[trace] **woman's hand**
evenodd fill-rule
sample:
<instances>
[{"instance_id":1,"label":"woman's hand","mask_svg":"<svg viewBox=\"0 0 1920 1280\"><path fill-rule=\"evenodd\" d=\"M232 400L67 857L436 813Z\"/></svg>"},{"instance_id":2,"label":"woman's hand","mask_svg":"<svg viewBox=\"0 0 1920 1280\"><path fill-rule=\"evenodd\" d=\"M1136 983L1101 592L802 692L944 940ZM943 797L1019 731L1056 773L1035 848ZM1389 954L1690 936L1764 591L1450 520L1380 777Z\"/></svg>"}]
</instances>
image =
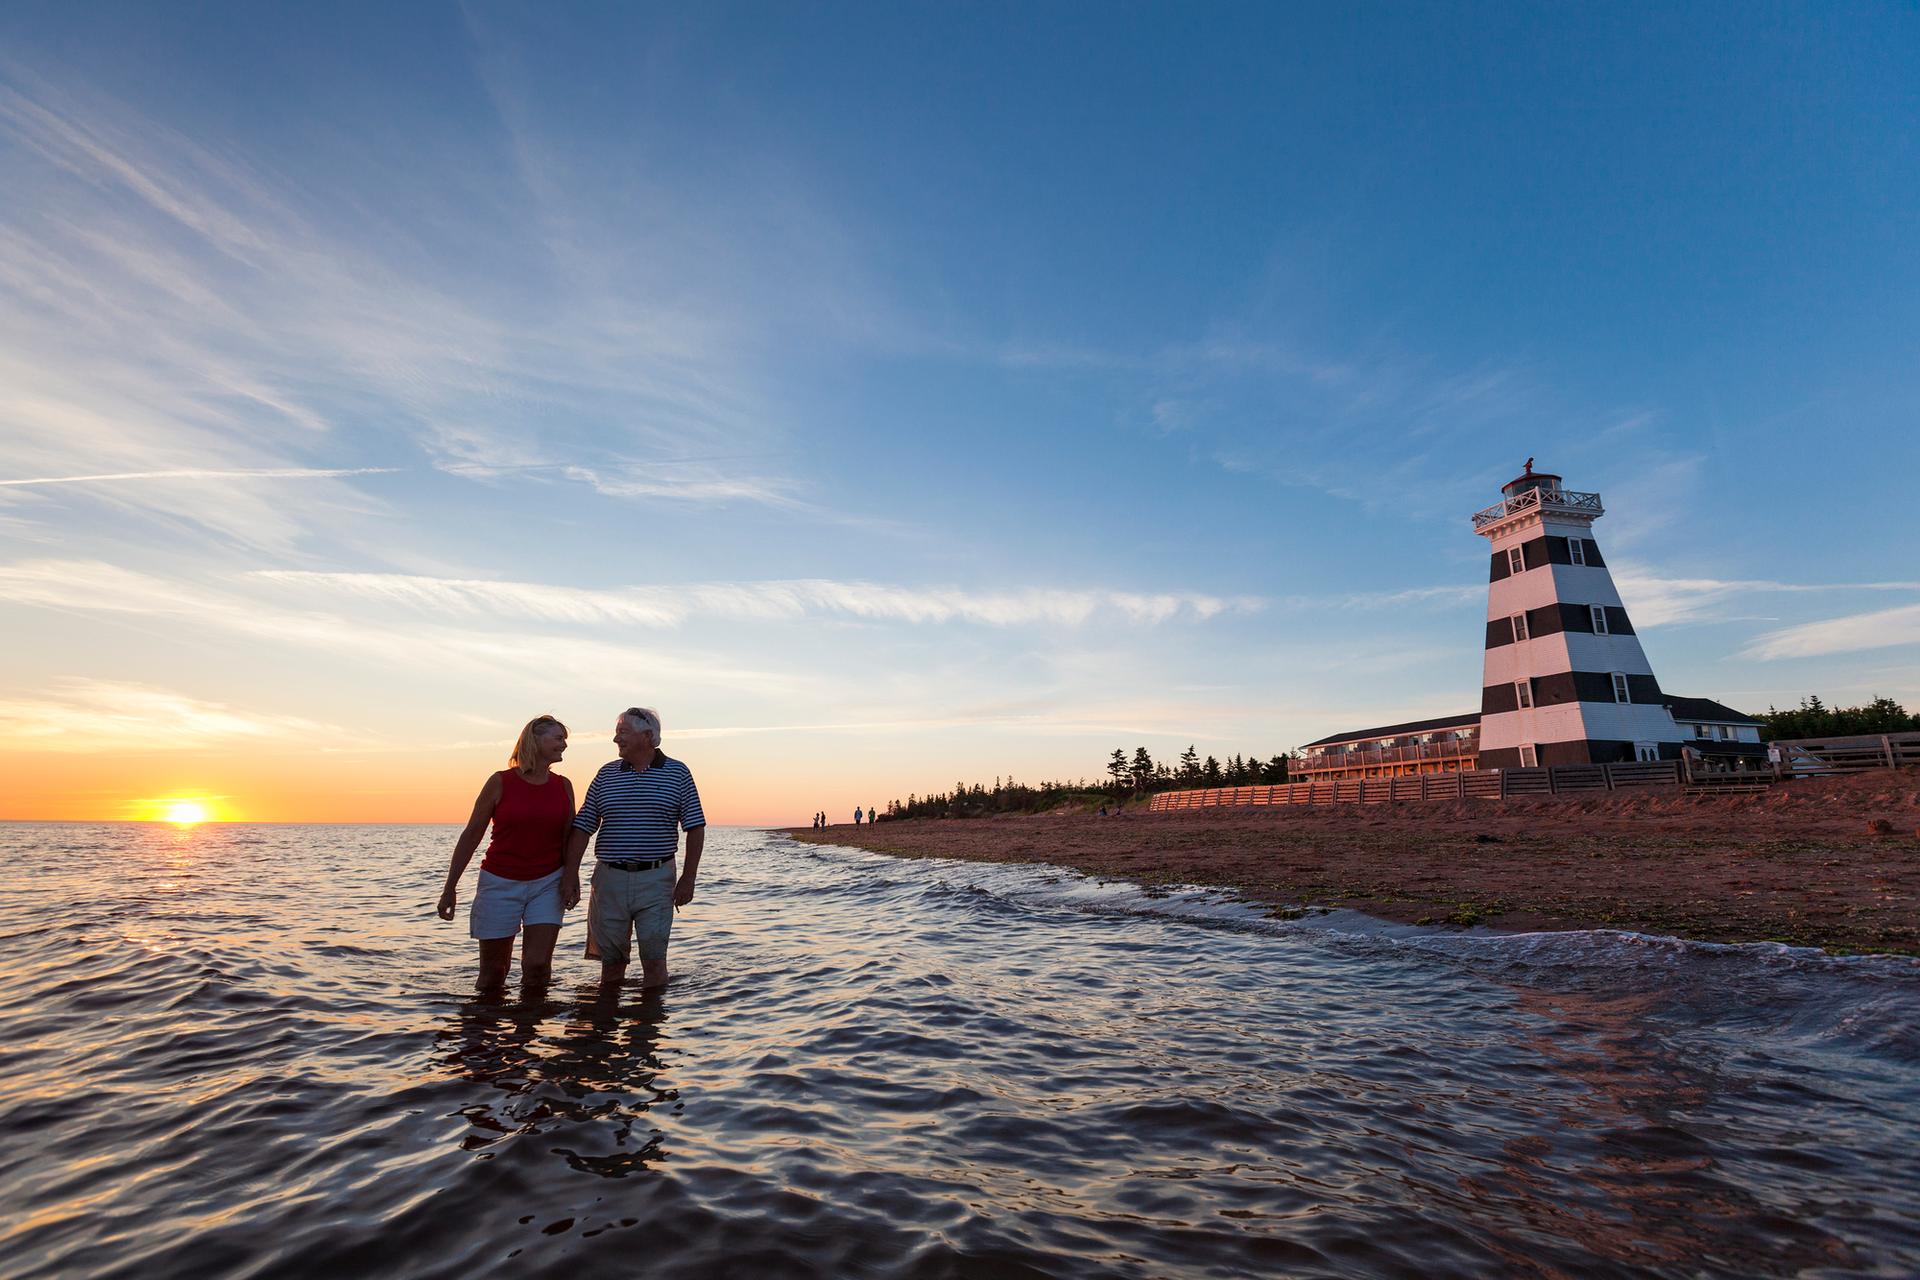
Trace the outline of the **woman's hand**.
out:
<instances>
[{"instance_id":1,"label":"woman's hand","mask_svg":"<svg viewBox=\"0 0 1920 1280\"><path fill-rule=\"evenodd\" d=\"M570 910L579 904L581 893L579 877L577 871L563 872L561 883L561 898L563 910Z\"/></svg>"},{"instance_id":2,"label":"woman's hand","mask_svg":"<svg viewBox=\"0 0 1920 1280\"><path fill-rule=\"evenodd\" d=\"M444 920L451 921L454 917L457 898L455 886L447 886L440 897L437 907L437 915Z\"/></svg>"}]
</instances>

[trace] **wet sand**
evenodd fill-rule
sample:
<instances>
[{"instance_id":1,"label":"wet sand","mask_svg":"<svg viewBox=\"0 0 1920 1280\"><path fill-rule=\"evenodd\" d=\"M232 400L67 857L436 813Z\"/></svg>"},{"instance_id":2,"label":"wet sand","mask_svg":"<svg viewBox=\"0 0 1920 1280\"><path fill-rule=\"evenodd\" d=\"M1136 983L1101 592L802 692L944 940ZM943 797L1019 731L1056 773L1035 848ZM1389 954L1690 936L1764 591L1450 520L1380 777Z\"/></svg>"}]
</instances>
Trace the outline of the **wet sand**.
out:
<instances>
[{"instance_id":1,"label":"wet sand","mask_svg":"<svg viewBox=\"0 0 1920 1280\"><path fill-rule=\"evenodd\" d=\"M969 819L923 819L790 832L798 840L849 846L899 856L1051 864L1148 885L1197 884L1230 888L1279 912L1318 907L1352 908L1398 922L1523 931L1610 928L1721 942L1777 941L1840 952L1920 953L1920 777L1907 770L1787 784L1761 796L1689 798L1663 788L1570 798L1145 813L1144 804L1105 819L1082 812ZM1875 819L1889 824L1887 835L1869 830Z\"/></svg>"}]
</instances>

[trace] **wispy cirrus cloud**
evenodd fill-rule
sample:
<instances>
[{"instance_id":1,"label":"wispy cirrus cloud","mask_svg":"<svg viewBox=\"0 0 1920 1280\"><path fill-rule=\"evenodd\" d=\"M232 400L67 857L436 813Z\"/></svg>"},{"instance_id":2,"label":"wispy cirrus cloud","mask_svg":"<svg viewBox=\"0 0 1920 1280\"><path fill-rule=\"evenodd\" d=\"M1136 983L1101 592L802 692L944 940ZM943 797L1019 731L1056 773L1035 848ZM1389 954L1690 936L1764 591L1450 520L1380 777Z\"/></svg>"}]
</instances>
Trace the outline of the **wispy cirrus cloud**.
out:
<instances>
[{"instance_id":1,"label":"wispy cirrus cloud","mask_svg":"<svg viewBox=\"0 0 1920 1280\"><path fill-rule=\"evenodd\" d=\"M277 479L325 479L378 474L392 474L397 468L323 468L193 469L0 479L0 487L21 487L78 484L92 484L150 480L230 480Z\"/></svg>"},{"instance_id":2,"label":"wispy cirrus cloud","mask_svg":"<svg viewBox=\"0 0 1920 1280\"><path fill-rule=\"evenodd\" d=\"M644 179L578 189L561 169L532 181L540 207L531 225L503 192L499 207L412 211L370 197L349 205L320 198L311 174L287 172L283 158L230 139L189 134L82 84L0 61L0 153L11 195L0 211L0 474L67 484L11 486L209 530L228 541L278 552L374 508L351 489L353 478L390 468L349 464L399 452L477 480L498 465L548 468L622 501L769 506L807 518L834 514L806 500L801 481L760 464L661 468L676 457L773 452L783 417L758 391L768 353L865 331L829 320L884 311L858 267L859 245L798 184L768 168L723 191L648 168ZM315 480L299 497L181 487L223 472ZM373 192L399 178L400 159L356 146L353 171L322 185ZM541 132L564 124L510 111L501 144L527 169L546 153ZM511 270L451 274L432 245L445 226L458 225L471 259L511 264ZM408 190L460 192L468 183L454 160L439 184L406 158ZM730 235L727 224L745 216L760 234ZM496 65L514 56L497 40Z\"/></svg>"},{"instance_id":3,"label":"wispy cirrus cloud","mask_svg":"<svg viewBox=\"0 0 1920 1280\"><path fill-rule=\"evenodd\" d=\"M12 741L30 744L33 750L63 753L137 753L203 750L291 734L318 741L348 736L343 729L303 718L257 713L155 686L133 682L60 677L43 693L0 697L0 734Z\"/></svg>"},{"instance_id":4,"label":"wispy cirrus cloud","mask_svg":"<svg viewBox=\"0 0 1920 1280\"><path fill-rule=\"evenodd\" d=\"M1920 603L1881 610L1825 619L1767 632L1742 649L1741 656L1768 660L1831 655L1920 643Z\"/></svg>"},{"instance_id":5,"label":"wispy cirrus cloud","mask_svg":"<svg viewBox=\"0 0 1920 1280\"><path fill-rule=\"evenodd\" d=\"M322 611L274 605L194 583L142 573L98 561L42 560L0 565L0 597L10 604L76 613L166 618L177 626L233 634L299 652L317 651L370 663L384 670L461 671L470 675L519 680L528 676L528 655L539 654L542 670L578 672L589 681L618 683L644 671L649 681L673 680L700 687L731 689L760 694L786 694L814 689L819 683L810 676L749 667L695 651L669 651L628 640L456 627L424 622L371 628L363 622Z\"/></svg>"},{"instance_id":6,"label":"wispy cirrus cloud","mask_svg":"<svg viewBox=\"0 0 1920 1280\"><path fill-rule=\"evenodd\" d=\"M1201 594L1037 589L1007 592L977 592L954 588L910 588L868 582L812 579L602 589L557 587L537 583L441 578L416 575L264 570L250 576L266 582L404 604L417 609L473 615L488 613L570 623L628 623L651 626L676 625L696 616L764 620L793 619L821 615L913 624L969 623L1000 627L1045 625L1080 626L1104 615L1145 626L1180 619L1204 620L1231 613L1251 613L1266 606L1258 597Z\"/></svg>"},{"instance_id":7,"label":"wispy cirrus cloud","mask_svg":"<svg viewBox=\"0 0 1920 1280\"><path fill-rule=\"evenodd\" d=\"M1733 600L1744 596L1795 595L1844 591L1899 592L1920 591L1920 581L1901 581L1818 583L1792 583L1763 579L1724 579L1704 577L1669 577L1645 566L1628 563L1616 565L1612 575L1636 626L1647 627L1710 620L1722 614Z\"/></svg>"}]
</instances>

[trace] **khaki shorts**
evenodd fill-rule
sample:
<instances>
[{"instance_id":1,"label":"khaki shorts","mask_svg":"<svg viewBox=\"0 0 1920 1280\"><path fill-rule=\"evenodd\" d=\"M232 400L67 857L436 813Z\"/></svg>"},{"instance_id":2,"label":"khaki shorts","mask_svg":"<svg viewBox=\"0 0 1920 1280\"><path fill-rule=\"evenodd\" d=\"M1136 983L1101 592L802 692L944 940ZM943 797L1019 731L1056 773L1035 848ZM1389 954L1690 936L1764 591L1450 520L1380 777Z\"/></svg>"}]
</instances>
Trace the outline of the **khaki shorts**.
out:
<instances>
[{"instance_id":1,"label":"khaki shorts","mask_svg":"<svg viewBox=\"0 0 1920 1280\"><path fill-rule=\"evenodd\" d=\"M663 962L666 956L673 915L672 898L677 878L675 861L669 860L654 868L640 871L621 871L596 864L592 877L592 894L589 910L589 959L597 952L603 963L628 965L636 938L640 956L644 961Z\"/></svg>"}]
</instances>

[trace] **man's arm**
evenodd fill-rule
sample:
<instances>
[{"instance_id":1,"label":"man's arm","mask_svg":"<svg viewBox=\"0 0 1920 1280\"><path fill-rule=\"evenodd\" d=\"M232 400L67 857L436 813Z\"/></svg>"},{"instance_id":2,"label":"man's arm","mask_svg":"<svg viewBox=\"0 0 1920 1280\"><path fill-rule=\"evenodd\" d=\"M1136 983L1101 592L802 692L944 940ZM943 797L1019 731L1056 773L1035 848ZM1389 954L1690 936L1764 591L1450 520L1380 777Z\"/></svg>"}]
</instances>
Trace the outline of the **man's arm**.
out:
<instances>
[{"instance_id":1,"label":"man's arm","mask_svg":"<svg viewBox=\"0 0 1920 1280\"><path fill-rule=\"evenodd\" d=\"M685 906L693 900L695 882L704 845L705 826L700 826L687 830L683 868L677 882L673 900L675 906Z\"/></svg>"}]
</instances>

